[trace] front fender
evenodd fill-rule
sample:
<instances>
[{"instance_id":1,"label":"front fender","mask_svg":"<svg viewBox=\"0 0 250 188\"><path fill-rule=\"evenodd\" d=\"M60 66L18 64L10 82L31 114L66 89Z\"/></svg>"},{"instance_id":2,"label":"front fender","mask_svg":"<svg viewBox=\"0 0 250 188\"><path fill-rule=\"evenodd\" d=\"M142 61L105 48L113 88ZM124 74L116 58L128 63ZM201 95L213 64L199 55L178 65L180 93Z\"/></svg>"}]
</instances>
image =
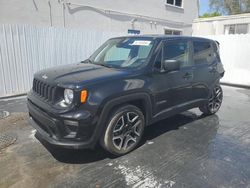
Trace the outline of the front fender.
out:
<instances>
[{"instance_id":1,"label":"front fender","mask_svg":"<svg viewBox=\"0 0 250 188\"><path fill-rule=\"evenodd\" d=\"M95 134L97 138L100 138L101 135L105 129L107 122L108 117L110 112L111 112L114 107L124 104L134 101L138 100L142 100L144 104L146 115L146 119L145 117L146 123L146 125L149 125L152 119L152 106L151 99L149 94L145 92L137 92L139 93L128 94L114 98L110 100L104 100L102 104L98 110L98 116L100 117L95 131Z\"/></svg>"},{"instance_id":2,"label":"front fender","mask_svg":"<svg viewBox=\"0 0 250 188\"><path fill-rule=\"evenodd\" d=\"M103 116L105 116L107 118L109 112L116 106L132 102L139 100L143 101L143 105L145 109L144 109L146 113L146 123L147 125L150 121L152 117L152 104L150 94L149 94L146 92L139 92L135 93L131 93L120 96L110 99L105 99L100 106L99 110L98 111L100 115L101 119L103 119L102 115ZM104 113L106 112L107 114Z\"/></svg>"}]
</instances>

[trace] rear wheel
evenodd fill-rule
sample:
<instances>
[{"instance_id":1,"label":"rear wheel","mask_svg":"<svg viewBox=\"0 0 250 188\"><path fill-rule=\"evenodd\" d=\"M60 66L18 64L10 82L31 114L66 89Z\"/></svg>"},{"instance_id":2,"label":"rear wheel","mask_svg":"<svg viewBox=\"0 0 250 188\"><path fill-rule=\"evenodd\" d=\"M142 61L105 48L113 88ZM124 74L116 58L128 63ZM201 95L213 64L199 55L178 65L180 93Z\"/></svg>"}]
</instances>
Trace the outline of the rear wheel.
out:
<instances>
[{"instance_id":1,"label":"rear wheel","mask_svg":"<svg viewBox=\"0 0 250 188\"><path fill-rule=\"evenodd\" d=\"M222 89L220 85L216 85L213 89L210 95L210 97L207 103L203 106L199 108L205 115L211 115L216 113L220 108L223 98L223 93Z\"/></svg>"},{"instance_id":2,"label":"rear wheel","mask_svg":"<svg viewBox=\"0 0 250 188\"><path fill-rule=\"evenodd\" d=\"M100 141L103 148L109 152L115 155L123 155L131 151L136 148L141 139L142 135L144 131L145 122L144 120L144 116L140 109L135 106L131 105L127 105L121 107L116 110L110 115L108 124L104 133Z\"/></svg>"}]
</instances>

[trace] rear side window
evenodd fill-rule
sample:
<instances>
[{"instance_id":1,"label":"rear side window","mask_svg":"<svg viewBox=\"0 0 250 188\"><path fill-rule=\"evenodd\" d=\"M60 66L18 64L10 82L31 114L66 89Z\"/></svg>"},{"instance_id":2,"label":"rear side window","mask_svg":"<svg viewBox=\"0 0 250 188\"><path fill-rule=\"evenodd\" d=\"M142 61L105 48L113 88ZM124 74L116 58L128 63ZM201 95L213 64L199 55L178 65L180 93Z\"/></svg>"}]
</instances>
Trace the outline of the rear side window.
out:
<instances>
[{"instance_id":1,"label":"rear side window","mask_svg":"<svg viewBox=\"0 0 250 188\"><path fill-rule=\"evenodd\" d=\"M210 42L202 41L195 41L193 42L194 56L194 63L197 64L211 64L213 61L215 57L215 52L214 54L212 46Z\"/></svg>"}]
</instances>

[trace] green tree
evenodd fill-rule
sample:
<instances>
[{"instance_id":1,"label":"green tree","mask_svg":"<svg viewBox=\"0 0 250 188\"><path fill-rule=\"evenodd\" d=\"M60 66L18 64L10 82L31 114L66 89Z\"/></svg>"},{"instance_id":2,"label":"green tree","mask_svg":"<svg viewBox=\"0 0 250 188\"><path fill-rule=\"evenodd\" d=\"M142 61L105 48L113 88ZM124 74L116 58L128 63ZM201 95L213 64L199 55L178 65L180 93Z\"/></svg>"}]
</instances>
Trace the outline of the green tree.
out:
<instances>
[{"instance_id":1,"label":"green tree","mask_svg":"<svg viewBox=\"0 0 250 188\"><path fill-rule=\"evenodd\" d=\"M250 11L250 0L209 0L209 3L210 9L216 12L218 12L222 14L232 15L234 14L249 13Z\"/></svg>"},{"instance_id":2,"label":"green tree","mask_svg":"<svg viewBox=\"0 0 250 188\"><path fill-rule=\"evenodd\" d=\"M202 18L207 18L212 17L221 16L221 13L217 12L214 12L210 13L205 13L202 15L198 17Z\"/></svg>"}]
</instances>

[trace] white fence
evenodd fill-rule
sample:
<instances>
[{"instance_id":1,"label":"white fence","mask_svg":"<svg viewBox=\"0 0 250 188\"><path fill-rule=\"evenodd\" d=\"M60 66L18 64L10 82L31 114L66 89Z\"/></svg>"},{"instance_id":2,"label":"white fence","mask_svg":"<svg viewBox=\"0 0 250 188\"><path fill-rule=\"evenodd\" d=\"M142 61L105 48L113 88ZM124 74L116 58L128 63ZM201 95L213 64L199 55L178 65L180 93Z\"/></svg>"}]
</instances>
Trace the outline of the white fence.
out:
<instances>
[{"instance_id":1,"label":"white fence","mask_svg":"<svg viewBox=\"0 0 250 188\"><path fill-rule=\"evenodd\" d=\"M53 66L78 62L85 59L102 43L110 37L124 35L127 33L118 33L70 29L56 28L44 28L22 25L0 25L0 97L8 96L17 94L26 93L31 88L33 73L42 69ZM215 36L204 36L208 38L214 39L220 42L220 46L221 58L225 68L226 73L222 81L226 83L245 85L250 87L250 35L219 35Z\"/></svg>"},{"instance_id":2,"label":"white fence","mask_svg":"<svg viewBox=\"0 0 250 188\"><path fill-rule=\"evenodd\" d=\"M250 35L248 34L241 34L239 35L220 35L208 36L204 36L202 37L210 38L216 40L220 43L220 53L223 64L226 71L224 78L223 77L222 82L226 83L239 85L250 86Z\"/></svg>"},{"instance_id":3,"label":"white fence","mask_svg":"<svg viewBox=\"0 0 250 188\"><path fill-rule=\"evenodd\" d=\"M45 28L23 25L0 25L0 97L8 96L17 94L26 93L31 88L33 73L42 69L53 66L78 62L85 59L102 43L109 38L122 35L126 33L119 33L96 31L70 29L56 28Z\"/></svg>"}]
</instances>

